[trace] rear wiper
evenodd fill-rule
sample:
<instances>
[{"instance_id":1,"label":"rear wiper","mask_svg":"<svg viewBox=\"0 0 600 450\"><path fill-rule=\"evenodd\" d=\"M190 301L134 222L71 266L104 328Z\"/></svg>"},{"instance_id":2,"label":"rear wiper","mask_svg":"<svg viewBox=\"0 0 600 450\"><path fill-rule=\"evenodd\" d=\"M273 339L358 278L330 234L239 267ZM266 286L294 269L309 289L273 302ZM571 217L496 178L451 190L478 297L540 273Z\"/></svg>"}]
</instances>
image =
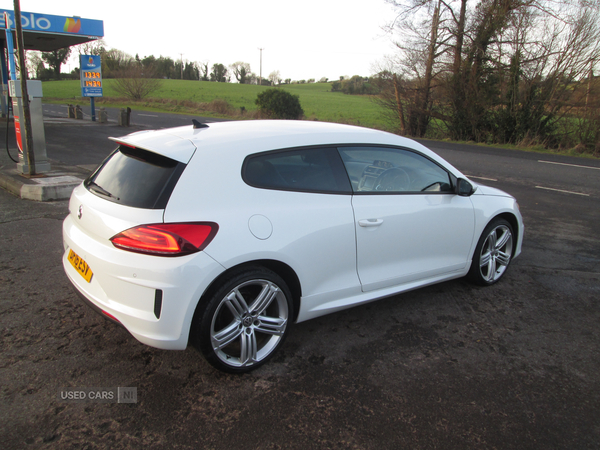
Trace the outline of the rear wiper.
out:
<instances>
[{"instance_id":1,"label":"rear wiper","mask_svg":"<svg viewBox=\"0 0 600 450\"><path fill-rule=\"evenodd\" d=\"M112 194L93 181L90 181L88 185L90 188L90 190L92 190L97 193L107 197L112 198L118 201L121 200L117 197L116 197Z\"/></svg>"}]
</instances>

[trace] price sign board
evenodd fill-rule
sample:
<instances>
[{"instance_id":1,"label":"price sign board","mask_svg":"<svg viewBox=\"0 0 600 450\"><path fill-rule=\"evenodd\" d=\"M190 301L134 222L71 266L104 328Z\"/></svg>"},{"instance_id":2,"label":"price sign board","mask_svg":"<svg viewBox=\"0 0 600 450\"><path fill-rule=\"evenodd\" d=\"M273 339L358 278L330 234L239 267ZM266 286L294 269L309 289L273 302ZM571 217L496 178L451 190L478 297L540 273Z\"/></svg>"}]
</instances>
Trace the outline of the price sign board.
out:
<instances>
[{"instance_id":1,"label":"price sign board","mask_svg":"<svg viewBox=\"0 0 600 450\"><path fill-rule=\"evenodd\" d=\"M82 94L83 97L103 97L101 65L101 57L98 55L80 55L80 74Z\"/></svg>"}]
</instances>

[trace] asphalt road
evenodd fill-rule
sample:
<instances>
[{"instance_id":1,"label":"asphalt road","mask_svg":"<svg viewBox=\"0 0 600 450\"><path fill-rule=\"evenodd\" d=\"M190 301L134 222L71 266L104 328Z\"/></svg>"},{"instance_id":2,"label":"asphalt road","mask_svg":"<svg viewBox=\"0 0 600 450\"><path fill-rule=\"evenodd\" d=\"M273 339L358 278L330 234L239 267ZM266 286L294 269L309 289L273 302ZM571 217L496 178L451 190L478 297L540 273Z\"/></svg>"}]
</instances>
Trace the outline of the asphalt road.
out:
<instances>
[{"instance_id":1,"label":"asphalt road","mask_svg":"<svg viewBox=\"0 0 600 450\"><path fill-rule=\"evenodd\" d=\"M488 288L475 287L462 280L451 281L296 325L278 357L265 366L245 376L225 375L214 370L192 349L175 353L146 347L81 304L72 292L61 268L61 223L67 211L67 202L39 203L20 200L0 190L0 444L3 449L43 448L112 449L119 448L180 449L400 449L600 449L600 231L600 161L442 143L426 143L473 179L506 190L518 198L527 228L523 250L500 283ZM89 167L100 162L113 147L106 138L141 129L145 119L138 115L129 131L115 125L47 123L48 156L55 162ZM61 401L59 392L80 388L137 387L137 404ZM168 126L189 123L189 117L162 115L152 119ZM4 151L0 163L8 162Z\"/></svg>"}]
</instances>

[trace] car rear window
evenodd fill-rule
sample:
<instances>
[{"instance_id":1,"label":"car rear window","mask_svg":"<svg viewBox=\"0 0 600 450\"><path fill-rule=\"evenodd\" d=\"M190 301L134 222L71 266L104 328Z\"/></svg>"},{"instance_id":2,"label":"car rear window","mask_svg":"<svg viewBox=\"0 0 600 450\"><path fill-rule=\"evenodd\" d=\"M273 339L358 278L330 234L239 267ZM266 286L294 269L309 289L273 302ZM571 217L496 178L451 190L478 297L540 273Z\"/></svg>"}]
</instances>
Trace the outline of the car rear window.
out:
<instances>
[{"instance_id":1,"label":"car rear window","mask_svg":"<svg viewBox=\"0 0 600 450\"><path fill-rule=\"evenodd\" d=\"M85 180L84 185L91 192L100 197L126 206L149 209L164 209L177 182L185 167L185 164L155 153L138 148L132 148L121 145L115 152L111 154L93 174Z\"/></svg>"}]
</instances>

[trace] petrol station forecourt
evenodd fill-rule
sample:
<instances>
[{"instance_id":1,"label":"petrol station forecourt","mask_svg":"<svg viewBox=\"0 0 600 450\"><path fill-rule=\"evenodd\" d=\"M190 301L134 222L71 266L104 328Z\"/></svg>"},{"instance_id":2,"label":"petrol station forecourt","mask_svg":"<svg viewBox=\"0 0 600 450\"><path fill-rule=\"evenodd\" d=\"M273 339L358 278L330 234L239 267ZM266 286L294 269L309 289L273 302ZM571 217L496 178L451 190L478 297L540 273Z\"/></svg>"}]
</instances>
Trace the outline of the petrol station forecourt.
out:
<instances>
[{"instance_id":1,"label":"petrol station forecourt","mask_svg":"<svg viewBox=\"0 0 600 450\"><path fill-rule=\"evenodd\" d=\"M3 50L0 54L0 74L2 78L2 95L0 95L0 111L2 121L13 122L19 151L16 166L12 169L3 167L0 173L0 185L23 198L35 200L52 200L65 198L73 187L81 181L76 177L67 176L61 171L52 170L47 154L42 107L43 94L41 80L27 80L28 112L24 109L21 81L16 71L18 55L26 50L34 50L48 52L100 39L104 36L104 21L90 19L21 11L21 22L23 49L16 49L20 36L16 36L15 11L0 9L0 44ZM82 96L96 97L102 95L99 57L91 55L82 58ZM32 133L26 143L25 136L26 129ZM29 155L33 156L33 166L29 165Z\"/></svg>"}]
</instances>

